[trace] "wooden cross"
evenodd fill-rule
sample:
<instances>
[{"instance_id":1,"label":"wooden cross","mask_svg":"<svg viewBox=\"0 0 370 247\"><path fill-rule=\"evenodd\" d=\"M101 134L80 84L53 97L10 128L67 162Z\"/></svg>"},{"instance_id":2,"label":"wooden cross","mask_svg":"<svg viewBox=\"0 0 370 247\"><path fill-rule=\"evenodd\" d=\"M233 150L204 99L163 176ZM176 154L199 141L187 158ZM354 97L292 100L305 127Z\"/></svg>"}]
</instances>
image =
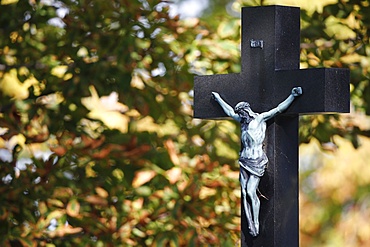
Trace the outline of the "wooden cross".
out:
<instances>
[{"instance_id":1,"label":"wooden cross","mask_svg":"<svg viewBox=\"0 0 370 247\"><path fill-rule=\"evenodd\" d=\"M266 171L260 182L260 190L269 200L261 199L260 220L260 234L256 237L252 237L249 233L243 207L241 215L242 234L241 241L241 246L299 246L298 176L298 114L318 114L338 112L349 112L349 69L322 68L316 69L299 69L300 59L300 9L295 7L268 6L242 8L242 40L241 53L242 71L238 74L225 74L205 76L196 76L194 86L194 118L214 119L226 117L221 107L211 97L211 91L218 92L231 106L235 106L238 102L249 101L254 112L263 112L274 108L287 97L294 86L300 86L303 90L303 95L296 99L284 114L280 115L269 121L265 141L266 151L269 161Z\"/></svg>"}]
</instances>

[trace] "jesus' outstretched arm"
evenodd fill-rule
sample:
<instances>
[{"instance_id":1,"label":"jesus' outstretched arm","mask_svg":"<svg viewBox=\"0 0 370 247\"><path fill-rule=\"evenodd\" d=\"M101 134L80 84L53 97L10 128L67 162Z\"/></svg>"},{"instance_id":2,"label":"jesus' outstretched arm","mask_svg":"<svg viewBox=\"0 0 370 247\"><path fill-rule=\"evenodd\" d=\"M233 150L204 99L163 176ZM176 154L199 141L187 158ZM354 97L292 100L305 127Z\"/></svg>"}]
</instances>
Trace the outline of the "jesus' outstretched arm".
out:
<instances>
[{"instance_id":1,"label":"jesus' outstretched arm","mask_svg":"<svg viewBox=\"0 0 370 247\"><path fill-rule=\"evenodd\" d=\"M261 116L263 117L264 121L266 121L271 118L284 111L289 107L296 97L300 96L303 92L301 87L294 87L292 90L290 95L282 102L275 108L274 108L267 112L262 113Z\"/></svg>"},{"instance_id":2,"label":"jesus' outstretched arm","mask_svg":"<svg viewBox=\"0 0 370 247\"><path fill-rule=\"evenodd\" d=\"M216 102L220 103L219 104L227 115L231 117L235 120L240 122L240 117L229 104L225 102L217 92L212 92L212 96Z\"/></svg>"}]
</instances>

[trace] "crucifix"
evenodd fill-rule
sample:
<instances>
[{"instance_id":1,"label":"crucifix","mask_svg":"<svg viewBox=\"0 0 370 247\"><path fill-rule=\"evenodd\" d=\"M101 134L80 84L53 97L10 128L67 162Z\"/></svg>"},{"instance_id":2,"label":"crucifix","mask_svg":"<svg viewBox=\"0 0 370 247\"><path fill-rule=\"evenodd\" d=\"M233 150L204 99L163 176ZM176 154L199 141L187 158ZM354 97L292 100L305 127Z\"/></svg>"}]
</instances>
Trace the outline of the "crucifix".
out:
<instances>
[{"instance_id":1,"label":"crucifix","mask_svg":"<svg viewBox=\"0 0 370 247\"><path fill-rule=\"evenodd\" d=\"M194 84L194 118L217 119L230 116L239 121L243 113L256 120L258 113L253 117L254 112L264 114L275 109L284 111L278 115L274 115L266 119L263 152L267 156L265 160L258 159L259 164L267 164L267 168L258 179L259 183L259 189L269 200L262 200L258 206L258 213L259 225L253 214L253 210L257 211L253 205L253 199L247 198L248 204L242 203L241 222L241 246L299 246L298 174L298 118L300 114L319 114L339 112L340 113L349 112L349 70L336 68L299 69L300 55L300 9L296 7L276 6L242 8L242 16L241 73L203 76L196 76ZM241 175L240 183L245 182L243 176L251 177L252 171L245 169ZM242 201L246 194L242 187ZM290 103L281 108L282 102L286 102ZM239 165L244 166L239 158ZM243 152L243 135L241 138Z\"/></svg>"}]
</instances>

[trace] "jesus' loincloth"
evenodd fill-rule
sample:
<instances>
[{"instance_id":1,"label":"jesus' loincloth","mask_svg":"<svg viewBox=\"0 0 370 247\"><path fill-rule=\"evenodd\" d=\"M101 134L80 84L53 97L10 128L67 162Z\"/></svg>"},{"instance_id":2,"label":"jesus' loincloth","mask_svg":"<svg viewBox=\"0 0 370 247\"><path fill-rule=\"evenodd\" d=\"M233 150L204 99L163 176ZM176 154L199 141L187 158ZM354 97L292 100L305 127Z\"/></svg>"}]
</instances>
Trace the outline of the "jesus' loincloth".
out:
<instances>
[{"instance_id":1,"label":"jesus' loincloth","mask_svg":"<svg viewBox=\"0 0 370 247\"><path fill-rule=\"evenodd\" d=\"M250 159L242 157L239 158L239 163L241 167L242 167L252 174L258 176L258 177L262 177L264 175L265 169L267 165L268 161L268 159L265 153L262 153L264 154L260 157L256 159Z\"/></svg>"}]
</instances>

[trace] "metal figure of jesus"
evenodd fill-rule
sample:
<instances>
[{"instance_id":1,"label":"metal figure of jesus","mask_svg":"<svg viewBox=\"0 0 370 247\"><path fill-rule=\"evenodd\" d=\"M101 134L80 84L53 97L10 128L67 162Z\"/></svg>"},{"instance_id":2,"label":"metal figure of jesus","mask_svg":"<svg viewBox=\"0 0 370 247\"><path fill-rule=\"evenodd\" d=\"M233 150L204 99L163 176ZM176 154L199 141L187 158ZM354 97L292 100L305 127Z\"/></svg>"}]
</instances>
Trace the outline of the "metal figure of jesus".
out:
<instances>
[{"instance_id":1,"label":"metal figure of jesus","mask_svg":"<svg viewBox=\"0 0 370 247\"><path fill-rule=\"evenodd\" d=\"M254 237L259 234L259 220L260 202L256 192L257 191L260 179L263 175L268 162L268 158L263 150L263 142L265 138L266 128L266 121L274 117L288 108L294 100L294 99L302 94L302 87L294 87L288 97L275 108L259 114L252 111L248 102L239 102L234 109L227 103L225 102L217 92L212 92L213 97L219 104L228 116L241 123L241 150L239 155L240 175L240 180L243 197L243 202L249 227L249 233ZM247 199L247 195L250 198L251 206Z\"/></svg>"}]
</instances>

